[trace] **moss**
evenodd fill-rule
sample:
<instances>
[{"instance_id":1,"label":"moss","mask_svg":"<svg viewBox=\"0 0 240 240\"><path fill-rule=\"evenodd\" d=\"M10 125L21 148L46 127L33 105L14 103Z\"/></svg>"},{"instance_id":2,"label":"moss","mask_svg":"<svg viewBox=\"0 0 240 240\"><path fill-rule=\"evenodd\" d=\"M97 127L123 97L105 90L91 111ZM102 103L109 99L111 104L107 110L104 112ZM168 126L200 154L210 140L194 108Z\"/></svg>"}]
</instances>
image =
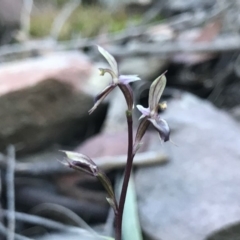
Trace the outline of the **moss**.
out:
<instances>
[{"instance_id":1,"label":"moss","mask_svg":"<svg viewBox=\"0 0 240 240\"><path fill-rule=\"evenodd\" d=\"M57 5L61 7L62 6L65 4L67 4L65 3L69 1L67 0L57 0L55 1Z\"/></svg>"},{"instance_id":2,"label":"moss","mask_svg":"<svg viewBox=\"0 0 240 240\"><path fill-rule=\"evenodd\" d=\"M43 14L41 14L39 13L31 17L30 34L31 36L36 37L43 37L49 35L51 29L50 28L56 16L56 12L52 11L47 11Z\"/></svg>"},{"instance_id":3,"label":"moss","mask_svg":"<svg viewBox=\"0 0 240 240\"><path fill-rule=\"evenodd\" d=\"M116 13L112 14L106 9L104 9L97 5L90 5L86 6L82 6L76 9L69 18L64 25L61 31L60 38L61 40L65 40L70 39L74 36L80 34L84 37L89 37L94 36L104 31L115 32L124 29L126 25L129 20L139 21L140 17L136 15L132 16L128 16L125 10L120 10ZM40 15L36 15L32 17L30 34L34 37L43 37L48 35L50 31L50 28L54 19L58 13L57 9L56 11L50 11Z\"/></svg>"}]
</instances>

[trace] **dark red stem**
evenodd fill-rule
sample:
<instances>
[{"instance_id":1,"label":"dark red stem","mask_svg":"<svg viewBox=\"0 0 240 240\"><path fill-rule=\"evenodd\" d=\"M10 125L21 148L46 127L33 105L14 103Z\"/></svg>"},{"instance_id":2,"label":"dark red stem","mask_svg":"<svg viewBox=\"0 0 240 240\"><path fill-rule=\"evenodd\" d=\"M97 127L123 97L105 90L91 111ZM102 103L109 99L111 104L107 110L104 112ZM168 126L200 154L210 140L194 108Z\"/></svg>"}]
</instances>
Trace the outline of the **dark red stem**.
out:
<instances>
[{"instance_id":1,"label":"dark red stem","mask_svg":"<svg viewBox=\"0 0 240 240\"><path fill-rule=\"evenodd\" d=\"M125 169L124 178L119 203L118 213L116 217L116 240L122 240L122 223L123 213L125 202L128 185L131 173L133 160L134 157L133 152L133 129L132 112L128 110L126 113L128 128L128 152L127 161Z\"/></svg>"}]
</instances>

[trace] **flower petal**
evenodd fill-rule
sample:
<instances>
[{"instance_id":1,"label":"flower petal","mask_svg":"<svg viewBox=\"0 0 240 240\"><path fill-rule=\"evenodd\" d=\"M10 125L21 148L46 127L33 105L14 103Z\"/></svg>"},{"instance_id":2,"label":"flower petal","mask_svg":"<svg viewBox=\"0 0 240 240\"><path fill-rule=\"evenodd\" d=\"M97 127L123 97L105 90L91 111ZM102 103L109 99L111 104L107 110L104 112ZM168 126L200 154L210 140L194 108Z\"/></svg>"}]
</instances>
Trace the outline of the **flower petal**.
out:
<instances>
[{"instance_id":1,"label":"flower petal","mask_svg":"<svg viewBox=\"0 0 240 240\"><path fill-rule=\"evenodd\" d=\"M170 129L167 123L164 119L159 118L155 119L151 118L148 118L148 119L153 125L158 132L162 141L166 142L167 141L170 139Z\"/></svg>"},{"instance_id":2,"label":"flower petal","mask_svg":"<svg viewBox=\"0 0 240 240\"><path fill-rule=\"evenodd\" d=\"M133 93L131 87L127 84L123 84L119 83L118 85L124 95L125 98L128 106L128 110L131 111L132 111L133 107Z\"/></svg>"},{"instance_id":3,"label":"flower petal","mask_svg":"<svg viewBox=\"0 0 240 240\"><path fill-rule=\"evenodd\" d=\"M123 84L128 84L128 83L136 81L141 80L138 76L139 75L120 75L119 78L119 82Z\"/></svg>"},{"instance_id":4,"label":"flower petal","mask_svg":"<svg viewBox=\"0 0 240 240\"><path fill-rule=\"evenodd\" d=\"M97 176L98 174L98 168L96 164L92 161L92 159L85 155L79 153L68 151L61 151L64 152L66 154L68 159L67 159L69 167L79 171L79 170L87 173L93 176Z\"/></svg>"},{"instance_id":5,"label":"flower petal","mask_svg":"<svg viewBox=\"0 0 240 240\"><path fill-rule=\"evenodd\" d=\"M108 86L99 94L98 94L94 100L94 106L88 111L90 115L94 110L95 110L109 93L114 89L116 85L114 84L112 84Z\"/></svg>"},{"instance_id":6,"label":"flower petal","mask_svg":"<svg viewBox=\"0 0 240 240\"><path fill-rule=\"evenodd\" d=\"M142 113L142 117L141 115L140 119L146 116L149 116L150 114L150 109L148 108L146 108L140 105L135 106L139 109L138 110Z\"/></svg>"},{"instance_id":7,"label":"flower petal","mask_svg":"<svg viewBox=\"0 0 240 240\"><path fill-rule=\"evenodd\" d=\"M111 75L113 83L117 84L118 82L118 77L113 70L109 69L107 69L99 68L100 74L100 76L104 76L106 74L104 73L109 73Z\"/></svg>"},{"instance_id":8,"label":"flower petal","mask_svg":"<svg viewBox=\"0 0 240 240\"><path fill-rule=\"evenodd\" d=\"M108 52L104 49L102 47L98 46L98 48L99 52L103 55L108 62L115 74L118 75L118 66L116 61L114 57Z\"/></svg>"},{"instance_id":9,"label":"flower petal","mask_svg":"<svg viewBox=\"0 0 240 240\"><path fill-rule=\"evenodd\" d=\"M157 106L162 94L164 89L166 85L166 80L165 73L164 73L161 75L156 79L154 81L151 85L149 93L149 106L151 113L152 111L157 112Z\"/></svg>"},{"instance_id":10,"label":"flower petal","mask_svg":"<svg viewBox=\"0 0 240 240\"><path fill-rule=\"evenodd\" d=\"M146 117L144 118L143 118L139 124L136 135L135 140L133 152L134 155L137 152L140 147L141 140L145 133L150 123L147 119L149 118Z\"/></svg>"}]
</instances>

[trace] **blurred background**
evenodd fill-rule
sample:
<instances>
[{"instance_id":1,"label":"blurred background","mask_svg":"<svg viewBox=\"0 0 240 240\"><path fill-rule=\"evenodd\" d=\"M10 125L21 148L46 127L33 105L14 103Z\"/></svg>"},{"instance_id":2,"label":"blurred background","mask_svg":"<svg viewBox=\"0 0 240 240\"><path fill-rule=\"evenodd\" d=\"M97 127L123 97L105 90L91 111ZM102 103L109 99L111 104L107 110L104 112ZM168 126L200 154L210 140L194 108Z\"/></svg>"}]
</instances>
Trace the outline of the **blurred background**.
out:
<instances>
[{"instance_id":1,"label":"blurred background","mask_svg":"<svg viewBox=\"0 0 240 240\"><path fill-rule=\"evenodd\" d=\"M96 45L100 45L111 53L117 60L121 74L138 74L142 80L132 84L135 103L148 107L148 91L153 80L165 71L168 82L161 101L167 101L169 107L159 115L168 121L171 131L171 142L161 144L156 132L149 128L143 139L143 145L136 157L124 215L123 234L125 240L240 240L240 27L240 0L76 0L0 0L0 197L0 239L42 239L113 239L99 236L114 237L114 216L106 200L107 193L96 179L63 166L64 156L59 150L68 150L87 154L107 173L118 195L126 159L127 145L127 126L125 120L126 105L119 89L115 89L90 117L88 111L93 105L93 98L109 84L111 78L99 76L98 67L108 67L106 60L99 54ZM136 132L140 113L134 108L134 128Z\"/></svg>"}]
</instances>

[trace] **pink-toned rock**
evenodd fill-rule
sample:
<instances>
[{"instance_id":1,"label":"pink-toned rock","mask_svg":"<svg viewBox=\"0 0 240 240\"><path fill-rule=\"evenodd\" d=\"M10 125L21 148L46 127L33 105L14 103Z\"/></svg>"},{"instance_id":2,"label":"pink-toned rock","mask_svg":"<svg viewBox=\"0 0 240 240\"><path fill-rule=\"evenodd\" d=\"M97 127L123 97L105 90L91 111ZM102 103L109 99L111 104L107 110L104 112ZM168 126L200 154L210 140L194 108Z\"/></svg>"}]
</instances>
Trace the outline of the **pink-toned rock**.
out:
<instances>
[{"instance_id":1,"label":"pink-toned rock","mask_svg":"<svg viewBox=\"0 0 240 240\"><path fill-rule=\"evenodd\" d=\"M86 86L91 79L92 73L97 70L94 65L83 55L77 52L64 52L18 62L0 65L0 150L2 150L9 144L14 144L19 151L26 152L34 151L45 147L55 143L65 143L74 137L81 135L86 136L88 121L88 111L91 107L93 103L93 96L86 92ZM102 111L100 106L98 112Z\"/></svg>"},{"instance_id":2,"label":"pink-toned rock","mask_svg":"<svg viewBox=\"0 0 240 240\"><path fill-rule=\"evenodd\" d=\"M107 133L109 132L102 133L92 137L87 140L78 147L75 151L89 156L94 159L95 158L109 156L127 155L128 144L127 131L118 131L120 132ZM138 152L145 152L148 146L148 141L150 137L150 136L147 132L144 138L143 144L142 146ZM136 131L135 130L134 133L134 137L136 133Z\"/></svg>"},{"instance_id":3,"label":"pink-toned rock","mask_svg":"<svg viewBox=\"0 0 240 240\"><path fill-rule=\"evenodd\" d=\"M77 152L85 154L93 158L101 157L106 156L110 156L123 155L127 153L127 132L119 132L115 133L103 133L93 137L87 140L76 149Z\"/></svg>"},{"instance_id":4,"label":"pink-toned rock","mask_svg":"<svg viewBox=\"0 0 240 240\"><path fill-rule=\"evenodd\" d=\"M93 70L93 66L89 60L85 56L80 54L76 52L63 52L43 57L39 57L34 59L30 59L19 62L12 63L8 63L0 66L0 96L14 91L20 90L34 86L44 80L48 79L53 78L68 84L72 85L75 89L80 89L82 84L87 81L91 74Z\"/></svg>"}]
</instances>

